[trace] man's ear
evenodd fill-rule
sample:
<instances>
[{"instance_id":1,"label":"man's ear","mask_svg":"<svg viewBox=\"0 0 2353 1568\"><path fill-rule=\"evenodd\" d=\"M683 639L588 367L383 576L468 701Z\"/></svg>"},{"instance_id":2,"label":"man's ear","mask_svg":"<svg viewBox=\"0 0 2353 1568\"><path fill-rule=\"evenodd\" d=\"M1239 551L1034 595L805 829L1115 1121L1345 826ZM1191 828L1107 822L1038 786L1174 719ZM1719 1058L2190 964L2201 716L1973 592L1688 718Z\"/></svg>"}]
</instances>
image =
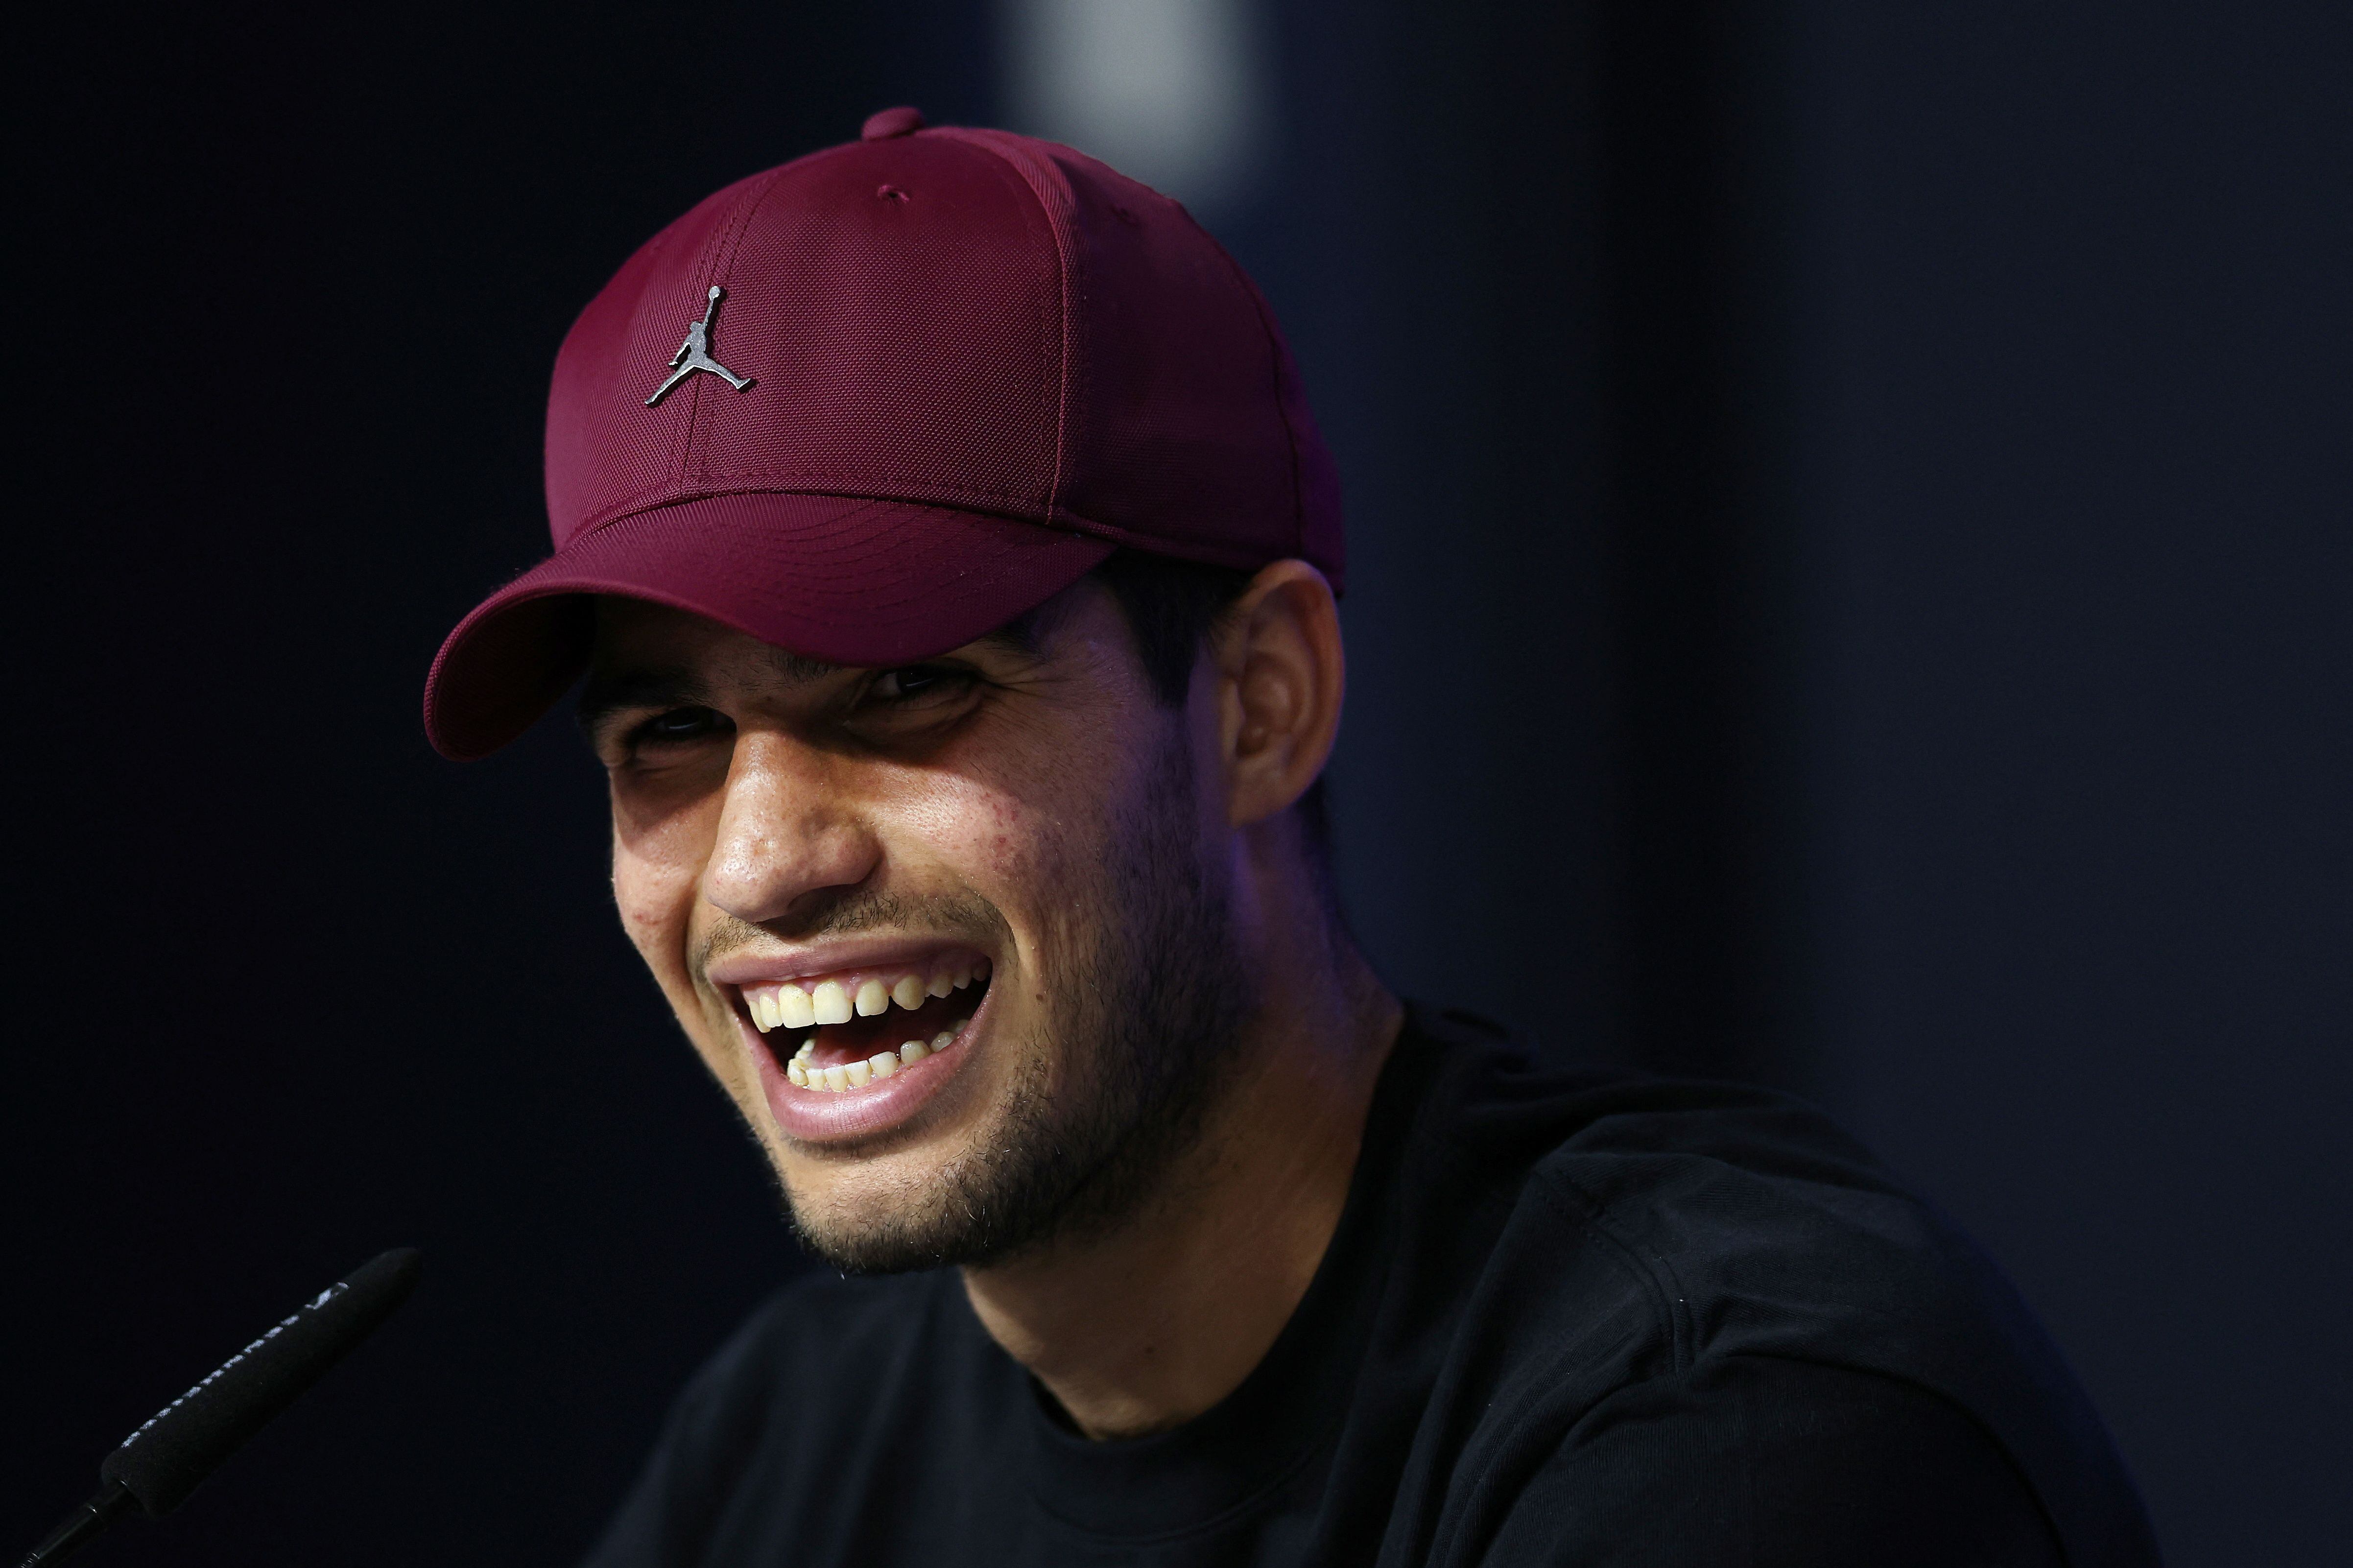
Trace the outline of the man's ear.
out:
<instances>
[{"instance_id":1,"label":"man's ear","mask_svg":"<svg viewBox=\"0 0 2353 1568\"><path fill-rule=\"evenodd\" d=\"M1294 803L1320 775L1336 738L1345 686L1345 657L1334 592L1321 572L1303 560L1285 560L1264 567L1219 623L1212 650L1219 685L1219 736L1228 784L1228 819L1236 827L1271 818Z\"/></svg>"}]
</instances>

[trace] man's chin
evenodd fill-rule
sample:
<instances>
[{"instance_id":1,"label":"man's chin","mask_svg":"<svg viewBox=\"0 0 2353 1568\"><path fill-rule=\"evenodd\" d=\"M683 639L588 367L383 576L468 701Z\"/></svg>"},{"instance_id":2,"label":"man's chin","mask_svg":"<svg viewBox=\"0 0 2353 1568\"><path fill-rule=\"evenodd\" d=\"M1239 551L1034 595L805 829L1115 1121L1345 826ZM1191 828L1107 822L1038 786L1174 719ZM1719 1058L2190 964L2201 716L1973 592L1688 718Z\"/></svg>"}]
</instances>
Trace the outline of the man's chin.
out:
<instances>
[{"instance_id":1,"label":"man's chin","mask_svg":"<svg viewBox=\"0 0 2353 1568\"><path fill-rule=\"evenodd\" d=\"M1053 1232L1086 1178L1080 1173L1057 1171L1032 1139L1004 1135L1009 1129L998 1128L999 1136L953 1140L949 1149L932 1146L896 1150L867 1160L837 1161L796 1151L779 1164L790 1224L803 1247L822 1262L846 1274L887 1274L1003 1262Z\"/></svg>"},{"instance_id":2,"label":"man's chin","mask_svg":"<svg viewBox=\"0 0 2353 1568\"><path fill-rule=\"evenodd\" d=\"M820 1262L845 1274L882 1275L932 1269L972 1261L972 1237L944 1221L943 1215L887 1211L878 1214L852 1205L817 1205L790 1203L789 1221L801 1246Z\"/></svg>"},{"instance_id":3,"label":"man's chin","mask_svg":"<svg viewBox=\"0 0 2353 1568\"><path fill-rule=\"evenodd\" d=\"M934 1268L960 1260L962 1240L950 1218L958 1184L955 1171L961 1149L902 1148L860 1157L786 1145L774 1160L788 1222L804 1248L828 1266L849 1273L893 1273Z\"/></svg>"}]
</instances>

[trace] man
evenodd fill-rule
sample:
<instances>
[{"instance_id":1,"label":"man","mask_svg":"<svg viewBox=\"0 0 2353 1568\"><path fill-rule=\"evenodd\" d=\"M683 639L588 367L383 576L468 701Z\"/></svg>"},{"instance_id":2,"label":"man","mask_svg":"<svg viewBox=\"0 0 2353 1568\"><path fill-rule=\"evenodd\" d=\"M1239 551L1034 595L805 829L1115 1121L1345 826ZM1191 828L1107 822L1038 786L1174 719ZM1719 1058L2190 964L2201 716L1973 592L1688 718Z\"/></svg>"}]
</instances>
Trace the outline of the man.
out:
<instances>
[{"instance_id":1,"label":"man","mask_svg":"<svg viewBox=\"0 0 2353 1568\"><path fill-rule=\"evenodd\" d=\"M765 1147L804 1246L833 1268L781 1293L696 1378L593 1562L600 1564L1293 1563L2153 1563L2134 1492L2071 1376L1991 1267L1815 1112L1762 1091L1597 1074L1544 1075L1476 1018L1400 1005L1357 954L1332 908L1317 785L1343 706L1337 485L1270 312L1236 267L1175 205L1067 149L994 132L931 128L904 109L874 116L861 139L721 191L645 247L586 310L558 356L547 431L554 552L453 632L430 678L427 727L453 757L493 750L586 675L581 715L609 778L618 910L686 1034ZM715 371L664 385L680 330L701 319Z\"/></svg>"}]
</instances>

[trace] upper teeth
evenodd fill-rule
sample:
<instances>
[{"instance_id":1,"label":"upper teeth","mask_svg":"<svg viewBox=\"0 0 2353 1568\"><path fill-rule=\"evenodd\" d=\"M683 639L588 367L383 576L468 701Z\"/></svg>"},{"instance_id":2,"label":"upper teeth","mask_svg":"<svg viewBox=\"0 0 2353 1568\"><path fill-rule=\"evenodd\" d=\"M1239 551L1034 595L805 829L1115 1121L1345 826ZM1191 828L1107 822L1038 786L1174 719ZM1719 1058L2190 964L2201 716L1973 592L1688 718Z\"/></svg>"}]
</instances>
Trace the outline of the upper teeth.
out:
<instances>
[{"instance_id":1,"label":"upper teeth","mask_svg":"<svg viewBox=\"0 0 2353 1568\"><path fill-rule=\"evenodd\" d=\"M973 957L951 959L935 970L814 981L800 980L745 985L742 990L749 1014L762 1033L780 1027L797 1029L849 1022L852 1016L873 1016L884 1013L892 1005L913 1011L931 999L967 986L988 973L987 960Z\"/></svg>"}]
</instances>

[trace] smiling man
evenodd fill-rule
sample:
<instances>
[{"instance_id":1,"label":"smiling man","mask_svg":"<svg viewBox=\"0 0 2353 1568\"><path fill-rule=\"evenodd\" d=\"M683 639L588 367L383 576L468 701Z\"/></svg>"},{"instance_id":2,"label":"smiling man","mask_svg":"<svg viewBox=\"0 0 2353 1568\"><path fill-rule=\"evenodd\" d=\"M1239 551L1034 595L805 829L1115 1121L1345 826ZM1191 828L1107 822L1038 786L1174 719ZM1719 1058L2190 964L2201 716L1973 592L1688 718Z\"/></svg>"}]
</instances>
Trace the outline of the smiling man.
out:
<instances>
[{"instance_id":1,"label":"smiling man","mask_svg":"<svg viewBox=\"0 0 2353 1568\"><path fill-rule=\"evenodd\" d=\"M930 128L904 109L874 116L861 138L723 190L647 244L586 310L557 358L546 448L555 553L467 617L434 666L426 720L448 755L479 757L514 737L586 673L580 714L609 781L618 913L687 1037L765 1150L802 1245L828 1265L761 1310L690 1386L594 1561L600 1565L1074 1563L2148 1564L2156 1560L2134 1492L2070 1374L1990 1265L1815 1112L1760 1090L1536 1069L1498 1029L1393 998L1351 944L1330 892L1319 781L1342 715L1338 488L1270 311L1238 268L1175 205L1068 149L997 132Z\"/></svg>"}]
</instances>

